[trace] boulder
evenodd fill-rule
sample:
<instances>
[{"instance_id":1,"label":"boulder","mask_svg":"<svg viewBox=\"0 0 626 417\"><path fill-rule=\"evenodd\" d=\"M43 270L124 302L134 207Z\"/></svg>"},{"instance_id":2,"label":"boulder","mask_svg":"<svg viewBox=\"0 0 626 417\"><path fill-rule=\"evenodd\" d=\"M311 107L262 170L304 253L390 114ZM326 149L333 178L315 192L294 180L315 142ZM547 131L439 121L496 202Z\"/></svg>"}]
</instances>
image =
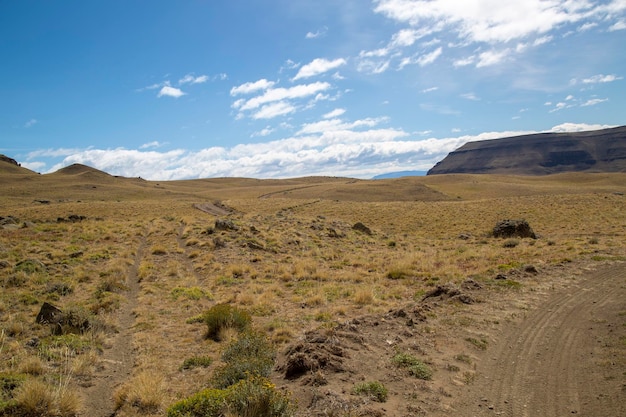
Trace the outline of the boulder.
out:
<instances>
[{"instance_id":1,"label":"boulder","mask_svg":"<svg viewBox=\"0 0 626 417\"><path fill-rule=\"evenodd\" d=\"M511 238L515 237L522 238L529 238L536 239L536 235L526 220L516 220L506 219L498 222L494 227L492 233L494 237L505 238Z\"/></svg>"}]
</instances>

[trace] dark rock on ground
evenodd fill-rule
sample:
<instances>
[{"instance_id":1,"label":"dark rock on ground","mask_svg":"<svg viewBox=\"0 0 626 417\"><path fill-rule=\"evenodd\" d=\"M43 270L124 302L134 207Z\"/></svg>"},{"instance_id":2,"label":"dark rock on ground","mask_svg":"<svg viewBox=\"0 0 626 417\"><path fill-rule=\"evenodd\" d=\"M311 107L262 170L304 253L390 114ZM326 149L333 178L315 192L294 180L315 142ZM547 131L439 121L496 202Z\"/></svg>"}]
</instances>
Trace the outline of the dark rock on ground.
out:
<instances>
[{"instance_id":1,"label":"dark rock on ground","mask_svg":"<svg viewBox=\"0 0 626 417\"><path fill-rule=\"evenodd\" d=\"M523 220L515 220L507 219L498 222L494 227L492 233L494 237L503 238L511 238L515 237L524 238L529 238L536 239L536 234L530 226L527 221Z\"/></svg>"}]
</instances>

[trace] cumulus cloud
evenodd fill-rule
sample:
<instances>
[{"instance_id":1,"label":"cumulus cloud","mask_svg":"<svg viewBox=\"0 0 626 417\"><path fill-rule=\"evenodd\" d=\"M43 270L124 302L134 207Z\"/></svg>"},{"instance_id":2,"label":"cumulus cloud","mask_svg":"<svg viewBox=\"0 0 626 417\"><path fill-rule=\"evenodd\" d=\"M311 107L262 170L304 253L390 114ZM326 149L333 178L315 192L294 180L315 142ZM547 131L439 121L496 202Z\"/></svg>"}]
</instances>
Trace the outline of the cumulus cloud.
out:
<instances>
[{"instance_id":1,"label":"cumulus cloud","mask_svg":"<svg viewBox=\"0 0 626 417\"><path fill-rule=\"evenodd\" d=\"M187 94L183 92L183 91L177 88L166 85L162 87L157 96L159 98L164 96L169 97L178 98Z\"/></svg>"},{"instance_id":2,"label":"cumulus cloud","mask_svg":"<svg viewBox=\"0 0 626 417\"><path fill-rule=\"evenodd\" d=\"M268 119L292 113L298 110L299 106L303 109L312 107L316 101L330 99L330 96L323 94L332 88L331 84L327 82L318 82L307 84L300 84L288 88L280 87L274 88L275 83L265 80L261 80L253 83L247 83L231 89L231 96L261 92L259 94L247 99L238 99L232 103L232 107L238 111L238 118L242 118L249 114L253 119ZM314 98L308 105L303 105L302 100Z\"/></svg>"},{"instance_id":3,"label":"cumulus cloud","mask_svg":"<svg viewBox=\"0 0 626 417\"><path fill-rule=\"evenodd\" d=\"M346 64L348 62L344 59L340 58L333 60L329 60L322 58L318 58L307 64L302 66L296 75L292 80L293 81L304 78L308 78L328 72Z\"/></svg>"},{"instance_id":4,"label":"cumulus cloud","mask_svg":"<svg viewBox=\"0 0 626 417\"><path fill-rule=\"evenodd\" d=\"M261 79L254 82L247 82L241 85L234 87L230 90L230 95L234 96L242 94L250 94L262 90L266 90L273 87L275 84L275 82L265 79Z\"/></svg>"},{"instance_id":5,"label":"cumulus cloud","mask_svg":"<svg viewBox=\"0 0 626 417\"><path fill-rule=\"evenodd\" d=\"M539 132L533 131L515 131L485 132L480 134L437 138L422 138L428 132L417 132L412 135L400 129L379 127L388 121L383 118L375 119L371 118L347 122L334 119L302 125L299 133L293 136L266 142L242 144L232 147L212 147L193 152L181 149L165 151L125 149L53 149L37 151L29 154L23 166L40 169L46 168L40 158L53 156L63 158L46 172L52 172L74 163L81 163L117 175L155 180L169 180L218 177L283 178L314 175L327 175L366 178L385 172L403 170L428 169L450 152L470 141L486 140ZM613 126L565 123L546 130L550 132L567 132L608 128Z\"/></svg>"}]
</instances>

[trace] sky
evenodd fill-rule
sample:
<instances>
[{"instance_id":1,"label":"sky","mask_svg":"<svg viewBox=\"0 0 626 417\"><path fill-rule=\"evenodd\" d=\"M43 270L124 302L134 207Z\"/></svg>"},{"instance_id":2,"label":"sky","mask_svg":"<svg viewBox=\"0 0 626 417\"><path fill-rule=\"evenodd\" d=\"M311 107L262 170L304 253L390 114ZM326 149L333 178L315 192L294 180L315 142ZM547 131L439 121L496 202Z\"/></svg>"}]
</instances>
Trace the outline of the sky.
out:
<instances>
[{"instance_id":1,"label":"sky","mask_svg":"<svg viewBox=\"0 0 626 417\"><path fill-rule=\"evenodd\" d=\"M365 178L396 171L425 171L465 142L532 133L591 130L626 125L626 0L315 0L110 0L0 1L0 151L35 172L48 173L78 162L116 175L162 180L220 177L285 178L319 175Z\"/></svg>"}]
</instances>

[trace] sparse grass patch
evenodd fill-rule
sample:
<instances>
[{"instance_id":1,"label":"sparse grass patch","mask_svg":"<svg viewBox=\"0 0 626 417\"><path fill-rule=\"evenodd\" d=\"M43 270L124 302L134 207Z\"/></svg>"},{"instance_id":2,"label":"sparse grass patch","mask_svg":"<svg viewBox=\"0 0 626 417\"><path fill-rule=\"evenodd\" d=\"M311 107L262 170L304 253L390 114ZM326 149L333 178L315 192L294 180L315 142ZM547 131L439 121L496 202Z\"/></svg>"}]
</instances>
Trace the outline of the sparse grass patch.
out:
<instances>
[{"instance_id":1,"label":"sparse grass patch","mask_svg":"<svg viewBox=\"0 0 626 417\"><path fill-rule=\"evenodd\" d=\"M182 297L192 300L199 300L205 298L209 300L213 300L213 296L210 292L198 287L175 287L170 293L172 297L176 300Z\"/></svg>"},{"instance_id":2,"label":"sparse grass patch","mask_svg":"<svg viewBox=\"0 0 626 417\"><path fill-rule=\"evenodd\" d=\"M426 380L432 379L433 372L431 368L425 363L416 357L408 353L398 353L392 358L392 362L397 366L401 368L407 369L411 375L419 379Z\"/></svg>"},{"instance_id":3,"label":"sparse grass patch","mask_svg":"<svg viewBox=\"0 0 626 417\"><path fill-rule=\"evenodd\" d=\"M370 382L359 383L354 386L353 391L355 394L368 396L379 402L386 402L388 395L388 390L381 382L375 381Z\"/></svg>"},{"instance_id":4,"label":"sparse grass patch","mask_svg":"<svg viewBox=\"0 0 626 417\"><path fill-rule=\"evenodd\" d=\"M469 337L465 339L467 341L478 349L481 350L486 350L488 346L488 342L485 338L481 338L479 339L473 337Z\"/></svg>"},{"instance_id":5,"label":"sparse grass patch","mask_svg":"<svg viewBox=\"0 0 626 417\"><path fill-rule=\"evenodd\" d=\"M213 363L213 359L208 356L196 356L189 358L185 359L179 369L184 370L192 369L198 367L209 367Z\"/></svg>"}]
</instances>

